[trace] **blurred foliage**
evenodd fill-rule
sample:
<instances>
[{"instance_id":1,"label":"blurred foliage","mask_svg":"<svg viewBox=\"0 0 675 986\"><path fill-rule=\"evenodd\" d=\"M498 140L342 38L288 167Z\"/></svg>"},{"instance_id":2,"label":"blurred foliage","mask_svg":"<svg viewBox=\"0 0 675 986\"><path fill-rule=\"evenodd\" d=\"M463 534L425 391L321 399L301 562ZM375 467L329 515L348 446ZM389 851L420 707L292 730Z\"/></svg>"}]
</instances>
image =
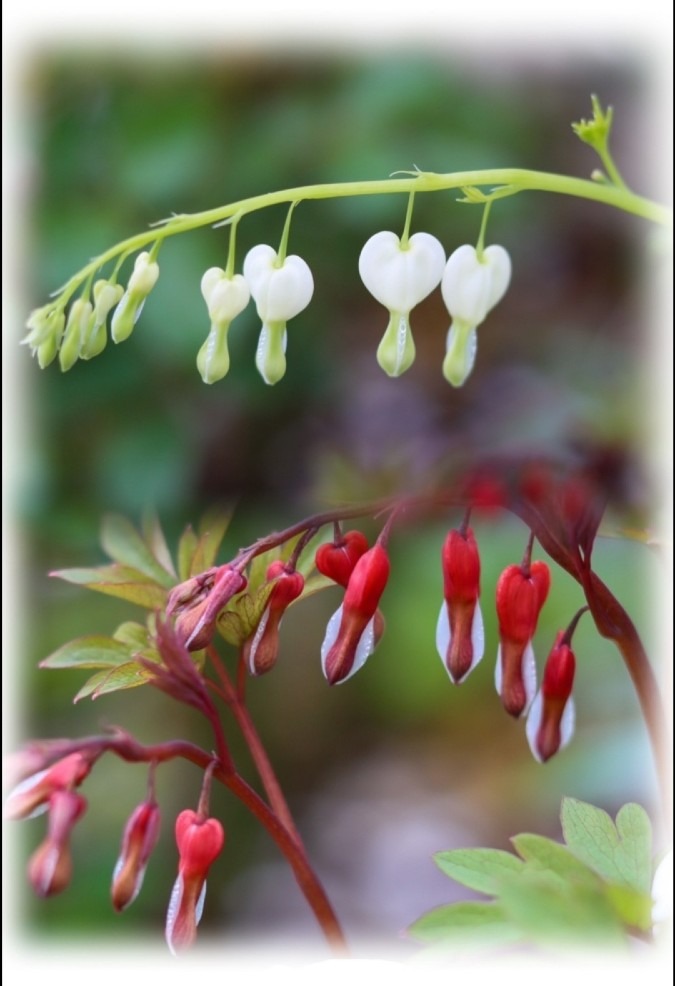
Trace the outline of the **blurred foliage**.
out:
<instances>
[{"instance_id":1,"label":"blurred foliage","mask_svg":"<svg viewBox=\"0 0 675 986\"><path fill-rule=\"evenodd\" d=\"M198 284L205 268L226 262L227 230L204 230L167 241L160 254L160 279L129 342L69 371L26 369L31 431L13 493L16 522L25 535L24 591L28 613L21 679L25 735L81 735L117 721L146 742L181 734L208 745L206 728L193 714L148 688L70 707L79 673L35 670L38 661L72 637L111 633L117 623L135 617L126 604L45 579L48 569L101 564L97 541L101 515L112 509L137 521L148 506L157 509L171 542L209 506L238 502L220 562L257 537L334 503L430 487L453 460L507 450L554 453L575 444L607 446L627 463L616 522L646 526L654 500L638 455L646 432L639 264L646 232L641 223L594 204L532 193L504 200L493 208L488 238L509 248L515 273L509 293L480 329L477 367L466 389L453 392L440 375L448 319L437 293L412 314L418 361L400 381L384 377L374 355L387 318L359 282L356 262L363 242L377 229L402 227L406 202L396 195L302 204L295 212L289 248L309 261L317 285L312 305L289 326L288 372L281 384L268 389L253 368L257 329L252 305L231 329L231 373L212 388L202 384L194 362L209 325ZM568 125L587 111L591 91L615 107L616 157L627 180L646 195L652 191L632 134L645 94L643 66L620 62L493 61L444 49L316 56L249 49L196 60L113 58L104 52L63 51L36 59L25 76L31 208L23 289L28 312L97 252L172 212L195 211L263 192L307 183L381 178L399 169L438 170L515 166L588 175L596 163ZM442 797L448 837L414 849L421 873L432 850L450 847L457 810L469 812L473 837L498 846L519 828L552 829L562 793L614 807L631 798L649 804L654 785L644 732L619 655L583 620L576 637L578 732L570 748L543 768L530 757L522 726L502 715L492 682L496 627L490 600L501 567L521 558L527 532L514 520L486 517L475 524L482 555L488 657L462 690L452 689L433 647L442 589L438 557L446 526L438 522L403 531L392 539L393 577L383 602L388 629L375 657L345 688L326 689L317 655L326 621L340 599L333 589L293 608L284 624L280 666L250 688L252 711L320 866L330 826L310 824L311 810L336 781L373 765L365 797L377 798L382 755L414 762L424 798ZM165 825L141 896L127 915L112 916L107 897L124 820L144 793L144 770L107 760L86 783L91 809L76 833L74 885L57 901L25 903L26 918L43 933L158 934L175 869L172 817L197 797L200 779L184 764L161 770L157 784ZM237 804L220 792L214 806L226 823L229 848L212 873L203 929L235 927L248 885L237 877L274 858L274 849ZM657 654L648 601L661 564L642 543L610 539L597 543L596 564ZM413 226L439 236L448 251L477 236L481 210L444 193L417 197ZM535 643L540 659L581 602L580 589L558 571ZM239 256L258 242L278 243L286 210L248 216L238 233ZM347 931L392 935L422 909L367 924L359 913L358 888L344 906ZM267 930L284 923L284 894ZM356 831L348 845L357 869L360 840ZM40 821L27 825L30 844L39 841ZM432 882L427 906L445 899ZM255 909L245 932L259 927Z\"/></svg>"}]
</instances>

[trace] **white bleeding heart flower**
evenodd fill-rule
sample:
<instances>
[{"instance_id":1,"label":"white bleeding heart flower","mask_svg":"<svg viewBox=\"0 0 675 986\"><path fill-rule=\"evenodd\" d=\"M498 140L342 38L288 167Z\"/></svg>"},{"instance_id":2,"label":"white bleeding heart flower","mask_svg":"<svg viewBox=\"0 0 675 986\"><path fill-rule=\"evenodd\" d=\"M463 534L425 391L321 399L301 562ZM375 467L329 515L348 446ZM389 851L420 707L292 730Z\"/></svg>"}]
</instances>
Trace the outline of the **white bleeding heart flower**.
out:
<instances>
[{"instance_id":1,"label":"white bleeding heart flower","mask_svg":"<svg viewBox=\"0 0 675 986\"><path fill-rule=\"evenodd\" d=\"M286 369L285 351L287 338L286 327L287 321L305 309L312 298L314 287L311 271L306 262L296 255L291 255L280 261L277 253L271 246L260 244L249 251L243 263L243 275L256 304L257 312L263 324L256 353L256 365L266 383L272 385L282 378Z\"/></svg>"},{"instance_id":2,"label":"white bleeding heart flower","mask_svg":"<svg viewBox=\"0 0 675 986\"><path fill-rule=\"evenodd\" d=\"M474 365L477 346L476 329L507 291L511 275L511 262L507 252L502 246L494 245L485 248L480 256L474 247L465 244L453 252L449 258L442 276L441 289L444 301L452 320L446 343L446 354L443 365L443 374L453 386L459 387L466 381Z\"/></svg>"},{"instance_id":3,"label":"white bleeding heart flower","mask_svg":"<svg viewBox=\"0 0 675 986\"><path fill-rule=\"evenodd\" d=\"M209 333L197 356L197 366L204 382L210 384L224 377L229 370L230 362L227 336L230 325L234 318L244 310L250 299L250 292L247 282L241 274L229 276L220 268L214 267L207 270L201 279L201 292L207 305L211 324Z\"/></svg>"},{"instance_id":4,"label":"white bleeding heart flower","mask_svg":"<svg viewBox=\"0 0 675 986\"><path fill-rule=\"evenodd\" d=\"M363 247L359 259L359 273L366 288L390 313L390 320L377 352L378 362L389 376L397 377L409 368L415 357L415 348L409 322L410 311L437 287L441 280L445 263L445 253L441 244L435 237L423 232L413 234L404 246L397 235L390 231L383 231L372 236Z\"/></svg>"},{"instance_id":5,"label":"white bleeding heart flower","mask_svg":"<svg viewBox=\"0 0 675 986\"><path fill-rule=\"evenodd\" d=\"M482 323L488 313L504 295L509 285L511 274L511 263L507 251L501 246L493 245L484 249L480 258L475 248L466 244L454 251L448 259L442 275L441 290L445 304L452 319L476 327Z\"/></svg>"}]
</instances>

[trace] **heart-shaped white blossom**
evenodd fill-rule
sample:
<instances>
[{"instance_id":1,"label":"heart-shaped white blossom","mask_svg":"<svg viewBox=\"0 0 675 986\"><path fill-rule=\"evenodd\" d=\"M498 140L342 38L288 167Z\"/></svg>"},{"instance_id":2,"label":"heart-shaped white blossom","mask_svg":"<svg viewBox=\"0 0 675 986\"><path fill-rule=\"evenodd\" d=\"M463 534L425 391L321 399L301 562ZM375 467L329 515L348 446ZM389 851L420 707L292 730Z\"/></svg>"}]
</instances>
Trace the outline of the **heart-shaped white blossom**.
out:
<instances>
[{"instance_id":1,"label":"heart-shaped white blossom","mask_svg":"<svg viewBox=\"0 0 675 986\"><path fill-rule=\"evenodd\" d=\"M413 235L404 247L396 234L390 231L383 231L372 236L363 247L359 260L359 272L366 289L390 311L389 323L377 351L378 362L389 376L397 377L410 367L415 357L415 348L409 322L410 311L439 285L445 262L445 252L439 241L429 234L422 232Z\"/></svg>"},{"instance_id":2,"label":"heart-shaped white blossom","mask_svg":"<svg viewBox=\"0 0 675 986\"><path fill-rule=\"evenodd\" d=\"M222 379L229 371L230 363L227 334L232 320L243 311L250 299L249 287L244 277L240 274L229 277L222 268L214 267L207 270L201 279L201 292L207 305L211 324L210 331L197 356L197 366L204 382L210 384Z\"/></svg>"},{"instance_id":3,"label":"heart-shaped white blossom","mask_svg":"<svg viewBox=\"0 0 675 986\"><path fill-rule=\"evenodd\" d=\"M284 376L286 368L285 354L287 341L286 322L306 308L312 297L314 288L312 274L306 262L296 255L287 256L280 264L277 252L270 246L262 244L251 249L244 260L243 273L256 304L258 314L263 323L256 352L256 366L267 384L273 385Z\"/></svg>"},{"instance_id":4,"label":"heart-shaped white blossom","mask_svg":"<svg viewBox=\"0 0 675 986\"><path fill-rule=\"evenodd\" d=\"M201 280L201 292L207 306L211 322L220 325L231 322L234 318L244 310L250 299L250 290L245 278L240 274L228 277L223 269L216 267L207 269Z\"/></svg>"},{"instance_id":5,"label":"heart-shaped white blossom","mask_svg":"<svg viewBox=\"0 0 675 986\"><path fill-rule=\"evenodd\" d=\"M383 231L374 235L365 243L359 258L359 272L364 285L375 298L391 312L407 314L439 285L445 263L445 252L440 242L433 236L423 232L417 233L410 237L406 247L402 247L399 237L391 231Z\"/></svg>"},{"instance_id":6,"label":"heart-shaped white blossom","mask_svg":"<svg viewBox=\"0 0 675 986\"><path fill-rule=\"evenodd\" d=\"M488 246L479 258L475 248L465 244L454 251L448 259L441 281L441 290L445 304L453 320L460 321L475 328L483 322L487 314L503 296L509 285L511 274L511 263L508 253L503 247L496 245Z\"/></svg>"},{"instance_id":7,"label":"heart-shaped white blossom","mask_svg":"<svg viewBox=\"0 0 675 986\"><path fill-rule=\"evenodd\" d=\"M243 275L255 300L258 314L263 323L278 322L285 322L305 309L312 298L314 286L311 271L306 262L296 255L287 256L279 266L277 252L270 246L262 244L251 249L244 260Z\"/></svg>"}]
</instances>

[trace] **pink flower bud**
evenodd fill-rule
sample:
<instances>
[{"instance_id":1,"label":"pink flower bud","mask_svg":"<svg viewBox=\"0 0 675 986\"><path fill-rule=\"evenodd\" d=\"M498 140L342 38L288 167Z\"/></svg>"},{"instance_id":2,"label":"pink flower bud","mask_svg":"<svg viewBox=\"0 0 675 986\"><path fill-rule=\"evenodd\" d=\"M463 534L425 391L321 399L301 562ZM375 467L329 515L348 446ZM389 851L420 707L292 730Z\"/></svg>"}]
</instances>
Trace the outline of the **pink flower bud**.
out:
<instances>
[{"instance_id":1,"label":"pink flower bud","mask_svg":"<svg viewBox=\"0 0 675 986\"><path fill-rule=\"evenodd\" d=\"M5 807L5 819L19 819L32 817L47 810L49 800L54 792L71 789L80 785L91 770L92 760L77 751L59 760L50 767L25 779L10 792Z\"/></svg>"},{"instance_id":2,"label":"pink flower bud","mask_svg":"<svg viewBox=\"0 0 675 986\"><path fill-rule=\"evenodd\" d=\"M175 587L169 595L167 603L167 615L177 614L175 629L177 635L189 651L196 651L208 646L214 636L218 617L231 598L246 587L248 581L238 570L227 564L191 578Z\"/></svg>"},{"instance_id":3,"label":"pink flower bud","mask_svg":"<svg viewBox=\"0 0 675 986\"><path fill-rule=\"evenodd\" d=\"M550 575L548 567L544 561L535 561L526 566L511 565L506 568L498 580L496 595L496 606L499 625L500 641L495 678L495 684L507 712L516 717L525 713L533 699L536 686L536 666L531 642L536 630L539 614L547 597L550 585Z\"/></svg>"},{"instance_id":4,"label":"pink flower bud","mask_svg":"<svg viewBox=\"0 0 675 986\"><path fill-rule=\"evenodd\" d=\"M56 790L49 799L49 820L47 837L34 853L28 863L28 877L37 895L41 897L52 896L64 890L70 882L72 871L72 861L70 849L70 837L73 826L85 811L88 803L84 797L70 790Z\"/></svg>"},{"instance_id":5,"label":"pink flower bud","mask_svg":"<svg viewBox=\"0 0 675 986\"><path fill-rule=\"evenodd\" d=\"M464 534L458 530L449 531L442 548L442 562L444 585L444 599L439 616L436 638L437 648L453 683L459 684L477 664L482 659L484 646L483 620L478 600L480 592L480 558L472 529L468 528Z\"/></svg>"},{"instance_id":6,"label":"pink flower bud","mask_svg":"<svg viewBox=\"0 0 675 986\"><path fill-rule=\"evenodd\" d=\"M386 586L390 569L387 553L381 545L376 544L358 559L349 580L343 603L329 622L322 648L322 663L325 676L331 685L344 681L358 670L373 651L379 639L375 619L380 599Z\"/></svg>"},{"instance_id":7,"label":"pink flower bud","mask_svg":"<svg viewBox=\"0 0 675 986\"><path fill-rule=\"evenodd\" d=\"M250 673L254 675L260 675L270 670L276 662L279 648L279 628L284 614L289 605L302 594L304 586L304 578L300 573L288 568L283 561L274 561L268 567L266 575L267 581L276 581L255 632L246 644L246 655Z\"/></svg>"},{"instance_id":8,"label":"pink flower bud","mask_svg":"<svg viewBox=\"0 0 675 986\"><path fill-rule=\"evenodd\" d=\"M533 702L527 719L526 734L533 754L538 761L544 762L569 743L574 731L575 712L572 694L576 664L574 655L569 645L568 631L560 631L557 636L555 643L546 664L541 688Z\"/></svg>"},{"instance_id":9,"label":"pink flower bud","mask_svg":"<svg viewBox=\"0 0 675 986\"><path fill-rule=\"evenodd\" d=\"M172 891L166 921L166 940L173 954L192 945L196 937L196 929L201 918L206 890L206 878L210 867L222 850L225 840L224 829L217 819L207 817L188 809L180 813L176 821L175 832L179 855L178 876Z\"/></svg>"},{"instance_id":10,"label":"pink flower bud","mask_svg":"<svg viewBox=\"0 0 675 986\"><path fill-rule=\"evenodd\" d=\"M111 891L113 905L117 911L122 911L134 901L141 889L146 868L150 855L156 844L159 835L160 821L159 807L155 801L146 801L139 805L130 816L125 827L120 854L114 870Z\"/></svg>"},{"instance_id":11,"label":"pink flower bud","mask_svg":"<svg viewBox=\"0 0 675 986\"><path fill-rule=\"evenodd\" d=\"M319 572L344 587L348 585L349 579L359 558L368 550L368 542L364 535L358 530L353 530L344 533L340 542L323 544L317 549L315 557L315 565Z\"/></svg>"}]
</instances>

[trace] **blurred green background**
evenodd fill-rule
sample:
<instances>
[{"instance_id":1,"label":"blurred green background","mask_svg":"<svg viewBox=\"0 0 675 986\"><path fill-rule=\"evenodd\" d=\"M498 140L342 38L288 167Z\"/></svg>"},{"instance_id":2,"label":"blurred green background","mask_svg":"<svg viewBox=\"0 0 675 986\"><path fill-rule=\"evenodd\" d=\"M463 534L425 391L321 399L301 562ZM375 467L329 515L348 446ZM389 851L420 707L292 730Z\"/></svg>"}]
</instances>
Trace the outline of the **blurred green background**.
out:
<instances>
[{"instance_id":1,"label":"blurred green background","mask_svg":"<svg viewBox=\"0 0 675 986\"><path fill-rule=\"evenodd\" d=\"M332 504L430 487L451 460L508 451L555 455L579 444L612 449L626 464L621 498L607 528L644 523L656 505L641 451L647 432L642 269L650 233L645 223L590 203L533 193L504 200L493 208L487 240L507 247L515 270L510 291L480 329L477 367L464 390L452 391L440 374L448 320L438 291L412 314L418 361L399 381L385 378L374 357L387 317L358 280L357 262L362 243L378 229L401 230L407 201L400 195L302 204L295 212L289 248L310 262L316 286L311 306L289 325L287 377L274 388L265 387L253 364L258 329L252 305L232 326L229 377L210 388L201 383L194 360L209 327L198 283L205 268L226 263L228 231L206 229L167 241L160 254L160 279L130 340L64 375L30 364L24 371L31 439L17 460L13 510L23 543L23 589L29 614L19 680L22 736L85 735L112 721L146 742L179 735L209 745L207 730L195 715L149 687L71 707L84 674L35 670L38 661L68 639L93 632L108 633L135 612L121 603L47 579L49 569L101 563L98 528L105 511L123 512L137 522L144 508L155 507L172 540L210 505L237 500L238 507L221 560L255 538ZM647 88L643 66L622 60L491 58L433 48L365 54L232 50L199 58L117 58L100 51L71 50L35 59L25 74L25 138L30 207L22 288L28 312L95 254L172 212L196 211L268 191L310 183L382 178L401 168L443 171L512 165L587 176L597 163L568 125L590 112L590 92L616 107L615 149L628 184L653 194L639 147ZM253 712L322 878L354 940L393 943L420 912L462 895L431 863L431 852L474 843L508 847L508 836L527 829L559 836L557 813L563 794L588 799L614 812L627 799L651 805L655 790L651 762L635 699L618 654L583 619L576 636L578 729L572 745L543 768L532 760L521 724L503 715L492 682L497 639L492 597L501 568L521 558L527 532L518 520L498 514L475 523L482 556L487 657L461 690L450 686L433 644L442 587L438 553L446 530L460 518L450 513L445 520L405 530L391 541L393 575L383 602L388 632L368 665L342 688L327 689L318 663L323 627L341 597L332 589L292 609L284 623L279 667L249 688ZM140 898L122 917L112 913L108 889L125 819L144 794L145 770L104 759L83 786L91 807L74 835L75 874L69 892L49 902L22 898L22 921L41 936L159 940L174 870L173 817L197 798L201 778L191 767L170 764L158 774L164 828ZM218 791L213 804L228 829L228 847L212 872L202 928L206 939L320 942L311 916L270 840L232 798ZM596 544L596 567L634 618L655 658L660 644L648 600L662 563L640 542L606 537ZM448 192L417 196L412 227L439 236L447 252L477 236L482 212ZM581 603L579 586L557 569L535 643L540 660ZM237 235L240 256L259 241L277 245L286 214L283 207L247 217ZM43 819L26 824L16 872L43 835Z\"/></svg>"}]
</instances>

